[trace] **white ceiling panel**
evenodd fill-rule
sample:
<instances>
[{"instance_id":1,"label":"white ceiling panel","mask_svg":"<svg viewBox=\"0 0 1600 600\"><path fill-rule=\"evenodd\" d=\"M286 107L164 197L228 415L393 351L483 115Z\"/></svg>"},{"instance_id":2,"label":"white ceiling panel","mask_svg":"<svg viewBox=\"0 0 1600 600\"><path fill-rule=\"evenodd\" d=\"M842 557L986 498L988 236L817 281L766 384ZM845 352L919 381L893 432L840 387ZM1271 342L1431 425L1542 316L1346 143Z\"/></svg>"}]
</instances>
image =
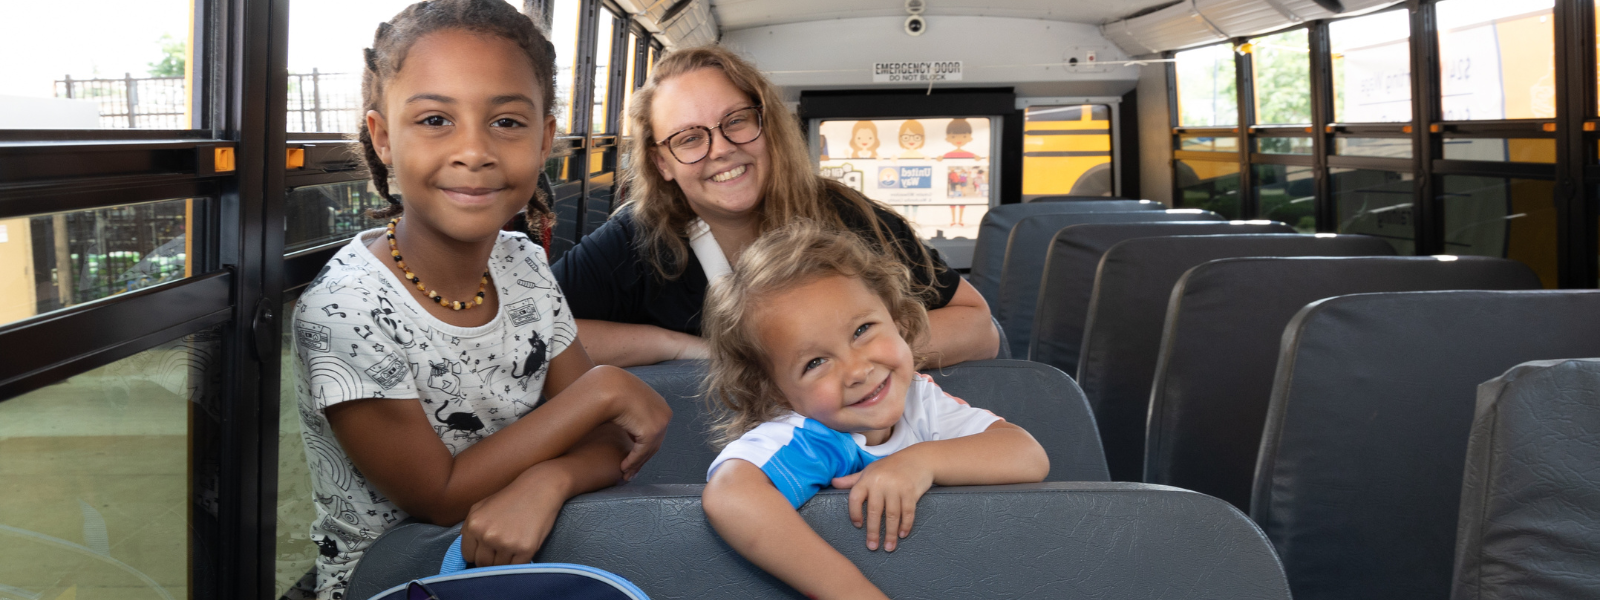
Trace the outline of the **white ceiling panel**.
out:
<instances>
[{"instance_id":1,"label":"white ceiling panel","mask_svg":"<svg viewBox=\"0 0 1600 600\"><path fill-rule=\"evenodd\" d=\"M711 0L712 9L723 31L801 22L866 17L905 16L904 0ZM1173 0L926 0L927 8L923 15L933 18L943 15L1009 17L1099 24L1124 17L1148 8L1169 4Z\"/></svg>"}]
</instances>

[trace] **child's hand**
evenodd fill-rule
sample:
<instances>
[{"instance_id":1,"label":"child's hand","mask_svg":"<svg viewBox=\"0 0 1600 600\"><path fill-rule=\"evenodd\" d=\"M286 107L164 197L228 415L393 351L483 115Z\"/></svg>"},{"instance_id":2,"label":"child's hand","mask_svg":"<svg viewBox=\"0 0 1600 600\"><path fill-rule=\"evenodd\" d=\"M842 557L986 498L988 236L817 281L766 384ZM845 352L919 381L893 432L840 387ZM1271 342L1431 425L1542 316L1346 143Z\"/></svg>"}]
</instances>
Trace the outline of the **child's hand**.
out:
<instances>
[{"instance_id":1,"label":"child's hand","mask_svg":"<svg viewBox=\"0 0 1600 600\"><path fill-rule=\"evenodd\" d=\"M903 451L874 462L858 473L833 479L832 486L839 489L849 489L850 517L854 525L859 528L863 525L862 503L866 504L866 544L869 550L877 550L882 540L886 551L896 550L898 539L908 536L913 524L917 500L932 486L933 470L920 466L913 453ZM880 517L885 521L881 537L879 529Z\"/></svg>"},{"instance_id":2,"label":"child's hand","mask_svg":"<svg viewBox=\"0 0 1600 600\"><path fill-rule=\"evenodd\" d=\"M462 555L465 561L477 567L529 563L551 530L567 496L558 486L544 485L519 485L514 484L472 505L462 526ZM518 483L531 479L537 484L538 477L523 478Z\"/></svg>"}]
</instances>

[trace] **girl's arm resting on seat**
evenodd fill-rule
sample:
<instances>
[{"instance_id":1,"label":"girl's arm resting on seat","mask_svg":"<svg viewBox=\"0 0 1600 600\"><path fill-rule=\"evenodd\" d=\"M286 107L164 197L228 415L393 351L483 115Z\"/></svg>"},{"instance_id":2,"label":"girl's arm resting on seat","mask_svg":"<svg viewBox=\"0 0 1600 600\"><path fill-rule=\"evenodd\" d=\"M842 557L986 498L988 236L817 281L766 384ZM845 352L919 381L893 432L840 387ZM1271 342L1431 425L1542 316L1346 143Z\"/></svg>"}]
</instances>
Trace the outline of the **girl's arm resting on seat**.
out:
<instances>
[{"instance_id":1,"label":"girl's arm resting on seat","mask_svg":"<svg viewBox=\"0 0 1600 600\"><path fill-rule=\"evenodd\" d=\"M579 330L579 338L586 350L596 363L624 367L654 364L664 361L679 359L708 359L708 351L704 340L700 337L651 325L622 323L598 320L576 319Z\"/></svg>"},{"instance_id":2,"label":"girl's arm resting on seat","mask_svg":"<svg viewBox=\"0 0 1600 600\"><path fill-rule=\"evenodd\" d=\"M810 598L887 598L847 559L814 532L760 468L742 459L731 459L719 466L703 492L703 506L709 521L721 537L742 556Z\"/></svg>"},{"instance_id":3,"label":"girl's arm resting on seat","mask_svg":"<svg viewBox=\"0 0 1600 600\"><path fill-rule=\"evenodd\" d=\"M610 486L620 482L623 473L616 467L632 445L628 435L615 425L605 424L595 430L568 453L530 467L505 488L480 501L471 508L461 529L463 558L477 566L529 563L548 534L565 501L576 495Z\"/></svg>"},{"instance_id":4,"label":"girl's arm resting on seat","mask_svg":"<svg viewBox=\"0 0 1600 600\"><path fill-rule=\"evenodd\" d=\"M882 520L885 548L891 552L911 531L918 499L933 485L984 485L1039 482L1049 474L1049 460L1043 449L1029 433L1016 425L997 420L981 433L956 438L917 443L872 463L860 472L833 480L832 487L850 490L850 519L856 527L866 526L868 549L876 550L880 543L879 524Z\"/></svg>"},{"instance_id":5,"label":"girl's arm resting on seat","mask_svg":"<svg viewBox=\"0 0 1600 600\"><path fill-rule=\"evenodd\" d=\"M982 296L970 283L962 279L954 296L946 306L928 311L930 337L924 349L930 353L929 368L951 365L970 360L992 359L998 354L999 336L993 325L987 303Z\"/></svg>"},{"instance_id":6,"label":"girl's arm resting on seat","mask_svg":"<svg viewBox=\"0 0 1600 600\"><path fill-rule=\"evenodd\" d=\"M632 447L619 468L629 478L658 449L671 412L660 396L635 376L615 367L582 368L588 360L576 344L552 360L546 390L559 389L533 412L453 456L440 439L418 399L367 399L338 403L326 409L327 417L343 450L362 474L400 508L421 520L446 526L463 520L473 505L506 487L526 470L565 453L597 427L612 421L631 438ZM566 386L551 380L570 378Z\"/></svg>"}]
</instances>

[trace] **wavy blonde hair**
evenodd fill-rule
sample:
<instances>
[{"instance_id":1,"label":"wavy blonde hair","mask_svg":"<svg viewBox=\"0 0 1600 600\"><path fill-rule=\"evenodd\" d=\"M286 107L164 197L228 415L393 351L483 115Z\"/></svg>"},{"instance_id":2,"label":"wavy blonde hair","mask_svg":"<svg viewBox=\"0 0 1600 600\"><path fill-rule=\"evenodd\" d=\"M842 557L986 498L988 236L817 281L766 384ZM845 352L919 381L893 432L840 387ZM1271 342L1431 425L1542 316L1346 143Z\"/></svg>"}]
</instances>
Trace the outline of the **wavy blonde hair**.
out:
<instances>
[{"instance_id":1,"label":"wavy blonde hair","mask_svg":"<svg viewBox=\"0 0 1600 600\"><path fill-rule=\"evenodd\" d=\"M736 271L711 285L705 301L703 327L710 351L710 375L704 383L704 395L711 407L713 441L719 449L765 421L773 420L792 408L774 383L769 358L758 335L754 316L765 299L828 276L843 276L858 280L883 301L902 338L915 351L928 337L927 312L913 288L909 270L903 263L873 250L853 233L808 220L800 220L766 233L741 254ZM919 366L926 357L915 353L914 360Z\"/></svg>"},{"instance_id":2,"label":"wavy blonde hair","mask_svg":"<svg viewBox=\"0 0 1600 600\"><path fill-rule=\"evenodd\" d=\"M649 118L661 83L699 69L718 68L752 103L763 107L762 135L756 142L767 144L770 167L758 213L758 234L803 219L846 230L845 218L852 215L868 224L880 251L899 254L908 264L925 265L929 282L933 281L934 267L926 248L914 243L915 249L892 243L893 234L873 210L877 204L854 190L815 174L797 118L790 112L777 88L753 65L726 48L714 45L677 50L660 59L653 67L645 86L633 94L627 111L634 132L630 144L631 160L625 176L640 252L663 280L674 280L681 276L688 264L687 225L696 217L678 184L666 180L654 164L654 153L666 151L654 145L658 137ZM827 201L826 196L842 198L842 202Z\"/></svg>"}]
</instances>

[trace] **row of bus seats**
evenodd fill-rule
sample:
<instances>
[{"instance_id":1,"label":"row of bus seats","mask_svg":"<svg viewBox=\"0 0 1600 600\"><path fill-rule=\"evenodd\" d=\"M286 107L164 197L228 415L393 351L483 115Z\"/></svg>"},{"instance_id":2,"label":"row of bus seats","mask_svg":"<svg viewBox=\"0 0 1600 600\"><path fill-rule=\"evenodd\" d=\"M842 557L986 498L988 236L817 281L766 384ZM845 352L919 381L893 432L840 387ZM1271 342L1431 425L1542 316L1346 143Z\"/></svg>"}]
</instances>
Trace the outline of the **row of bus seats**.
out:
<instances>
[{"instance_id":1,"label":"row of bus seats","mask_svg":"<svg viewBox=\"0 0 1600 600\"><path fill-rule=\"evenodd\" d=\"M1289 234L1277 223L1168 222L1165 214L1108 202L1079 200L1071 210L1041 219L1049 205L1001 206L981 234L975 255L1004 258L974 263L974 272L1018 356L1076 372L1097 419L1113 480L1173 485L1216 496L1248 512L1274 542L1296 599L1451 598L1454 569L1455 598L1588 597L1600 592L1591 557L1600 546L1600 459L1596 458L1595 384L1584 399L1554 399L1561 408L1586 402L1590 413L1582 425L1553 406L1520 416L1520 439L1501 434L1489 399L1481 401L1474 458L1462 487L1476 386L1527 360L1600 356L1600 292L1546 292L1529 268L1512 260L1473 257L1395 257L1385 241L1362 236ZM1553 443L1540 439L1548 419L1566 432ZM1563 361L1567 370L1596 369L1594 361ZM1086 218L1101 209L1119 216ZM1492 382L1484 393L1507 394Z\"/></svg>"},{"instance_id":2,"label":"row of bus seats","mask_svg":"<svg viewBox=\"0 0 1600 600\"><path fill-rule=\"evenodd\" d=\"M919 504L918 528L894 554L867 552L845 514L845 494L825 491L801 510L813 527L894 597L1081 596L1109 598L1159 597L1176 589L1193 598L1425 598L1482 598L1595 596L1600 583L1588 568L1597 545L1596 401L1600 369L1592 360L1520 367L1484 388L1473 429L1474 387L1525 361L1600 355L1600 292L1532 291L1539 283L1524 265L1494 258L1394 257L1386 241L1362 236L1291 234L1281 223L1208 221L1135 201L1074 200L998 207L985 217L971 277L995 306L1006 306L1004 280L1031 271L1037 279L1032 321L1012 320L1006 334L1031 336L1019 355L1036 361L980 361L929 372L948 392L1024 426L1045 446L1053 468L1044 484L936 489ZM633 483L569 502L537 561L582 563L614 571L659 597L797 596L728 550L709 527L697 502L705 468L713 456L700 388L704 363L678 362L632 369L670 401L676 413L664 446ZM435 571L457 530L413 523L394 528L373 546L352 578L350 598L364 598ZM1562 390L1557 407L1532 408L1538 388ZM1534 379L1528 369L1560 367L1555 379ZM1075 370L1084 388L1045 361Z\"/></svg>"},{"instance_id":3,"label":"row of bus seats","mask_svg":"<svg viewBox=\"0 0 1600 600\"><path fill-rule=\"evenodd\" d=\"M948 392L1028 429L1045 448L1052 466L1045 484L936 488L919 502L917 527L895 553L866 551L862 531L849 524L846 492L826 491L802 506L801 516L893 597L981 598L1000 597L1063 597L1148 598L1184 589L1186 598L1289 600L1287 580L1265 537L1249 519L1227 503L1193 492L1159 485L1109 482L1093 415L1077 385L1058 369L1028 361L994 360L966 363L927 372ZM716 452L707 442L706 407L698 391L707 366L701 361L679 361L629 369L667 398L675 413L660 451L630 484L569 501L535 561L587 564L627 577L652 597L735 598L800 596L733 553L708 525L698 502L706 470ZM368 551L352 576L348 598L369 598L415 579L438 573L443 556L460 529L407 522L386 532Z\"/></svg>"}]
</instances>

